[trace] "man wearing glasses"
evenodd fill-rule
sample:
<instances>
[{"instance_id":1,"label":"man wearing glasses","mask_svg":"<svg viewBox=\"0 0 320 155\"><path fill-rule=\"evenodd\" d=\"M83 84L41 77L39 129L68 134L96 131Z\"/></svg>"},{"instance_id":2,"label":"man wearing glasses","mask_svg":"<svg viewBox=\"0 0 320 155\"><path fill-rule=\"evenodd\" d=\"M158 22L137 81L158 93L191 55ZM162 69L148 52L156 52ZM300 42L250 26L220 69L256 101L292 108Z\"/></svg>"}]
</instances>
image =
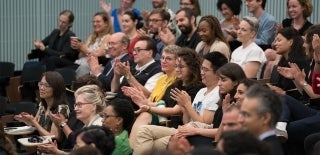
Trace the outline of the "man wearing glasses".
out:
<instances>
[{"instance_id":1,"label":"man wearing glasses","mask_svg":"<svg viewBox=\"0 0 320 155\"><path fill-rule=\"evenodd\" d=\"M154 57L157 52L156 44L151 38L146 36L141 36L138 40L133 50L133 54L135 66L133 65L128 62L122 62L117 59L115 60L114 75L111 85L111 91L117 93L116 97L127 99L133 104L135 109L140 109L130 100L132 99L124 95L124 91L130 86L142 91L147 98L152 91L155 86L157 80L158 80L159 76L163 74L161 71L161 67L159 62L154 60ZM120 80L122 76L125 77L121 82ZM135 67L130 67L130 66L134 66Z\"/></svg>"},{"instance_id":2,"label":"man wearing glasses","mask_svg":"<svg viewBox=\"0 0 320 155\"><path fill-rule=\"evenodd\" d=\"M132 62L131 58L128 54L128 50L127 50L130 43L130 39L124 33L120 32L111 35L110 40L108 43L108 54L111 59L106 65L103 70L102 72L101 67L98 62L98 58L93 56L88 57L88 62L91 72L91 74L95 75L101 82L105 91L111 91L111 82L113 78L114 72L114 64L116 59L118 59L122 62Z\"/></svg>"}]
</instances>

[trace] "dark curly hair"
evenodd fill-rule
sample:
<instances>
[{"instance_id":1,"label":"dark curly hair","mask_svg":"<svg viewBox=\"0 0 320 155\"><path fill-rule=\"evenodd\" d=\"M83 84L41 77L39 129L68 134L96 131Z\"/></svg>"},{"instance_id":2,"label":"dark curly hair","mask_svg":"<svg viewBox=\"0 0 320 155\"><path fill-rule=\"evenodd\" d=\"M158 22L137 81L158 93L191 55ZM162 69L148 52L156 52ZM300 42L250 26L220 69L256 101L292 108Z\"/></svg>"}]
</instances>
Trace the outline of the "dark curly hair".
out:
<instances>
[{"instance_id":1,"label":"dark curly hair","mask_svg":"<svg viewBox=\"0 0 320 155\"><path fill-rule=\"evenodd\" d=\"M230 8L234 15L239 15L241 11L242 1L243 0L218 0L217 4L217 8L220 10L218 11L222 11L222 5L224 4L228 6Z\"/></svg>"},{"instance_id":2,"label":"dark curly hair","mask_svg":"<svg viewBox=\"0 0 320 155\"><path fill-rule=\"evenodd\" d=\"M201 85L201 77L200 73L201 63L201 59L197 53L192 49L184 47L180 49L179 50L177 54L178 60L183 60L186 64L187 69L188 67L189 72L189 76L187 80L186 79L186 83L185 87L190 87L197 86ZM182 83L182 81L180 80L176 82L178 83L178 82Z\"/></svg>"},{"instance_id":3,"label":"dark curly hair","mask_svg":"<svg viewBox=\"0 0 320 155\"><path fill-rule=\"evenodd\" d=\"M105 155L110 155L113 151L115 147L115 138L113 134L108 128L100 126L90 126L82 129L78 132L76 133L76 137L81 136L81 140L88 145L92 144L93 143L97 149L99 149L102 154Z\"/></svg>"},{"instance_id":4,"label":"dark curly hair","mask_svg":"<svg viewBox=\"0 0 320 155\"><path fill-rule=\"evenodd\" d=\"M134 110L132 105L129 101L124 99L117 98L107 103L106 107L109 106L111 106L112 107L114 111L116 116L121 117L123 120L123 129L127 131L130 133L132 126L134 122L135 118Z\"/></svg>"}]
</instances>

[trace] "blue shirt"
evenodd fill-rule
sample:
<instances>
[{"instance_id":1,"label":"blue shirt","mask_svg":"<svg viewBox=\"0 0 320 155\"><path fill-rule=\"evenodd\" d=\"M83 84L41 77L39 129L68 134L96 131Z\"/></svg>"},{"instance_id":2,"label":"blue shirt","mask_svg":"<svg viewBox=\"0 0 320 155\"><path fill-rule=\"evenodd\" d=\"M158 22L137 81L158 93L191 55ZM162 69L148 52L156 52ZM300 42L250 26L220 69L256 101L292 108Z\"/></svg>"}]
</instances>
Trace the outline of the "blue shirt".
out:
<instances>
[{"instance_id":1,"label":"blue shirt","mask_svg":"<svg viewBox=\"0 0 320 155\"><path fill-rule=\"evenodd\" d=\"M118 9L114 9L111 14L111 15L113 18L113 23L114 31L117 32L121 32L121 28L119 20L117 14L118 16ZM140 11L138 9L134 8L133 9L132 11L138 16L141 16Z\"/></svg>"},{"instance_id":2,"label":"blue shirt","mask_svg":"<svg viewBox=\"0 0 320 155\"><path fill-rule=\"evenodd\" d=\"M262 15L260 16L258 20L259 20L259 26L256 39L255 38L255 43L259 45L271 45L275 37L275 30L277 23L276 19L270 14L264 11Z\"/></svg>"}]
</instances>

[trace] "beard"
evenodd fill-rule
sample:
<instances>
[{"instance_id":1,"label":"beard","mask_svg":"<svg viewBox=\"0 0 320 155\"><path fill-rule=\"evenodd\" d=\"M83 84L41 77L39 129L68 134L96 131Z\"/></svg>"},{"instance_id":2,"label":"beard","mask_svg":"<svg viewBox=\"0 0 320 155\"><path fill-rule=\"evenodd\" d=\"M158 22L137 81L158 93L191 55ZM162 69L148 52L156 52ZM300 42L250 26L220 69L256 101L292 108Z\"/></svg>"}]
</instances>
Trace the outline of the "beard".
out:
<instances>
[{"instance_id":1,"label":"beard","mask_svg":"<svg viewBox=\"0 0 320 155\"><path fill-rule=\"evenodd\" d=\"M188 35L189 34L192 32L192 27L190 23L189 25L185 26L180 26L179 28L182 34Z\"/></svg>"}]
</instances>

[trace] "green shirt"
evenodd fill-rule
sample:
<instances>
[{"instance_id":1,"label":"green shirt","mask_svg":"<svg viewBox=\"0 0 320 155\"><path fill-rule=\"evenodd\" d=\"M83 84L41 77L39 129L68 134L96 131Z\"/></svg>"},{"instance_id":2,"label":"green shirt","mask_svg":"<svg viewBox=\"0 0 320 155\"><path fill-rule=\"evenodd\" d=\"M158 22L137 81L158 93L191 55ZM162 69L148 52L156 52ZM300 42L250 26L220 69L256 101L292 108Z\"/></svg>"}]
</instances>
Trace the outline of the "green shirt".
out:
<instances>
[{"instance_id":1,"label":"green shirt","mask_svg":"<svg viewBox=\"0 0 320 155\"><path fill-rule=\"evenodd\" d=\"M132 153L132 150L129 143L128 137L128 133L125 129L122 133L117 136L115 136L115 141L116 145L114 150L112 154L113 155L128 155Z\"/></svg>"}]
</instances>

